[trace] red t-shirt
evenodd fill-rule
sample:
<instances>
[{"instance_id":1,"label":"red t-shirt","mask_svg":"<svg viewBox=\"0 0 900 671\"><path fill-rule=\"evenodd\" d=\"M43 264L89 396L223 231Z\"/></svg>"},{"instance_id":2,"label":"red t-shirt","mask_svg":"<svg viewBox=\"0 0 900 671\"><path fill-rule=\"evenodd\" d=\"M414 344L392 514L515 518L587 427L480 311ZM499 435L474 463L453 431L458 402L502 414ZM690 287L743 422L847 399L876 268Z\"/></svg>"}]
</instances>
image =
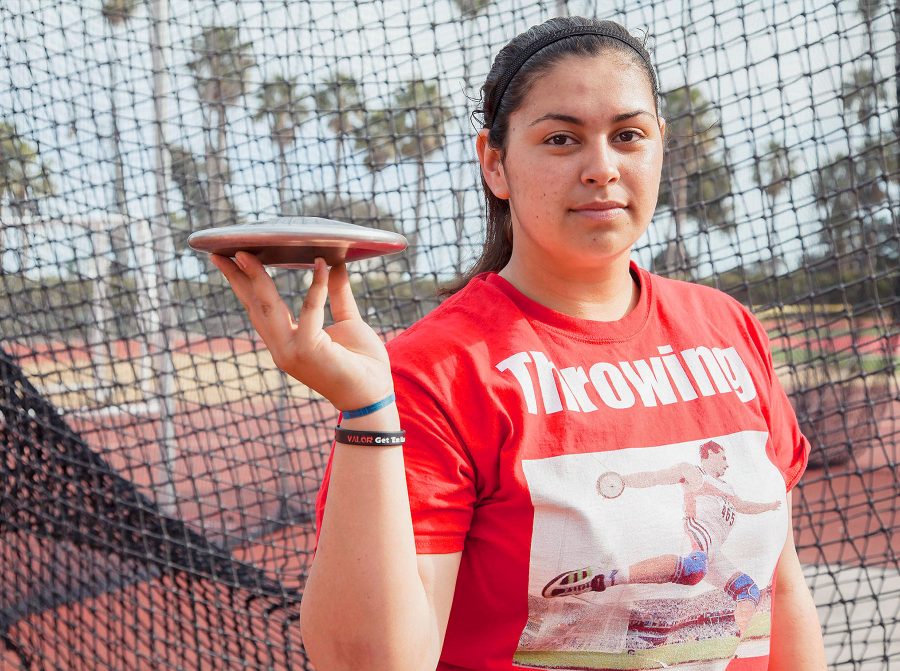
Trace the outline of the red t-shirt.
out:
<instances>
[{"instance_id":1,"label":"red t-shirt","mask_svg":"<svg viewBox=\"0 0 900 671\"><path fill-rule=\"evenodd\" d=\"M765 330L740 303L713 289L661 278L631 265L641 288L638 306L619 322L595 322L560 314L532 301L495 273L484 274L388 344L401 423L407 434L404 455L418 553L463 553L439 671L467 670L649 668L659 662L689 669L766 669L768 655L772 576L789 528L786 494L802 474L809 448L774 372ZM327 494L330 462L316 508L320 524Z\"/></svg>"}]
</instances>

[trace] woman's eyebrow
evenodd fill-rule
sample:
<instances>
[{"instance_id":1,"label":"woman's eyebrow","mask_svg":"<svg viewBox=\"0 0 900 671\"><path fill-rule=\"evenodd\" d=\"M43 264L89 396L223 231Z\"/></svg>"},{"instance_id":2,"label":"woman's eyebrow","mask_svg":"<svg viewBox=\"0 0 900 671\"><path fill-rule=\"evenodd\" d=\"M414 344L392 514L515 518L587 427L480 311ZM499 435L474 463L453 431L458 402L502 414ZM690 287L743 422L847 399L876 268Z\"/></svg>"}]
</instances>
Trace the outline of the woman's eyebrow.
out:
<instances>
[{"instance_id":1,"label":"woman's eyebrow","mask_svg":"<svg viewBox=\"0 0 900 671\"><path fill-rule=\"evenodd\" d=\"M547 113L531 122L528 126L533 126L544 121L551 120L559 121L575 125L584 126L585 122L579 118L571 115L559 113ZM642 109L622 113L612 117L612 123L618 123L633 118L640 115L646 115L655 118L655 114Z\"/></svg>"}]
</instances>

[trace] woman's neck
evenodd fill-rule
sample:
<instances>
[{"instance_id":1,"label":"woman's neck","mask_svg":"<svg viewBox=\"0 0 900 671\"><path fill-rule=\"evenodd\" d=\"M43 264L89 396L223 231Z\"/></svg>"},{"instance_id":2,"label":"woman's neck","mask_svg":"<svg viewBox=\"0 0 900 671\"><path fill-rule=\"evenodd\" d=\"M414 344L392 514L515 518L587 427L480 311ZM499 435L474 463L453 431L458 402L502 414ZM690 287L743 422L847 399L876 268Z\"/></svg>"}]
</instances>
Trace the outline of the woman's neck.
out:
<instances>
[{"instance_id":1,"label":"woman's neck","mask_svg":"<svg viewBox=\"0 0 900 671\"><path fill-rule=\"evenodd\" d=\"M548 268L546 264L524 264L517 261L515 255L499 274L527 297L555 311L578 318L604 322L617 321L627 315L637 306L640 294L639 285L630 272L630 258L626 253L608 264L587 273Z\"/></svg>"}]
</instances>

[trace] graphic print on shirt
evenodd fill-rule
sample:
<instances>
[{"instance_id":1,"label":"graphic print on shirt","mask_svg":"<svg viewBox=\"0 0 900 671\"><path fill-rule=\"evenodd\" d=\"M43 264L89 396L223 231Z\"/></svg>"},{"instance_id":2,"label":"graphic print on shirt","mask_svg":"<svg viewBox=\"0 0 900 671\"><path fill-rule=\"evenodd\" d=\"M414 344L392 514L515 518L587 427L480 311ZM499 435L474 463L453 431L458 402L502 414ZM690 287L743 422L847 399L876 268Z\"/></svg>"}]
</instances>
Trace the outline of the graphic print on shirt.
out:
<instances>
[{"instance_id":1,"label":"graphic print on shirt","mask_svg":"<svg viewBox=\"0 0 900 671\"><path fill-rule=\"evenodd\" d=\"M784 479L765 454L767 432L748 431L688 442L522 461L535 513L529 569L528 619L512 661L525 668L570 669L631 669L676 668L682 671L723 671L733 657L756 657L768 654L772 576L787 532L788 519Z\"/></svg>"}]
</instances>

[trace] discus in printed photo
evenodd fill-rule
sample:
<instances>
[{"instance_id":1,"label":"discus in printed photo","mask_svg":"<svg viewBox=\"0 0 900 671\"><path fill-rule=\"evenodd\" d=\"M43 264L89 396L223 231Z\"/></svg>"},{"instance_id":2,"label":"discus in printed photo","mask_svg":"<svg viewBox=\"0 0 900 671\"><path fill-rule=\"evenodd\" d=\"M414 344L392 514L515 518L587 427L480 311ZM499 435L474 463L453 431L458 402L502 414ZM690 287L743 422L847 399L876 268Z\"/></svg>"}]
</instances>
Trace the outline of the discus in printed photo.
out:
<instances>
[{"instance_id":1,"label":"discus in printed photo","mask_svg":"<svg viewBox=\"0 0 900 671\"><path fill-rule=\"evenodd\" d=\"M195 232L188 239L189 246L196 251L234 257L238 251L244 251L257 257L263 265L285 268L314 268L315 257L322 257L329 266L403 252L409 244L402 234L324 218L308 217L280 217L264 223L218 227Z\"/></svg>"},{"instance_id":2,"label":"discus in printed photo","mask_svg":"<svg viewBox=\"0 0 900 671\"><path fill-rule=\"evenodd\" d=\"M610 499L618 497L624 491L624 481L621 475L613 471L607 471L599 476L597 482L596 486L598 494L605 498Z\"/></svg>"}]
</instances>

